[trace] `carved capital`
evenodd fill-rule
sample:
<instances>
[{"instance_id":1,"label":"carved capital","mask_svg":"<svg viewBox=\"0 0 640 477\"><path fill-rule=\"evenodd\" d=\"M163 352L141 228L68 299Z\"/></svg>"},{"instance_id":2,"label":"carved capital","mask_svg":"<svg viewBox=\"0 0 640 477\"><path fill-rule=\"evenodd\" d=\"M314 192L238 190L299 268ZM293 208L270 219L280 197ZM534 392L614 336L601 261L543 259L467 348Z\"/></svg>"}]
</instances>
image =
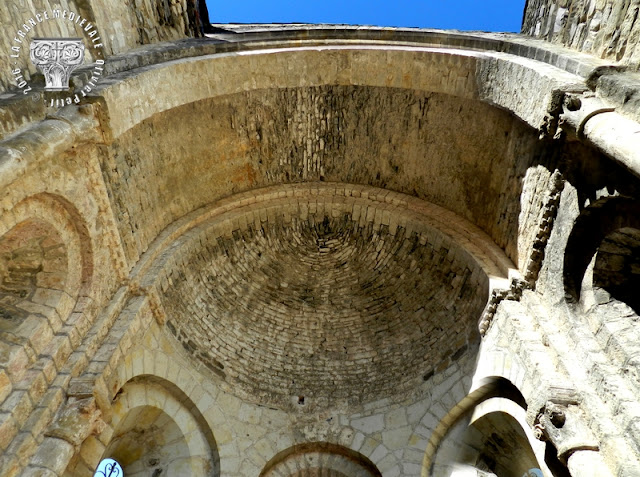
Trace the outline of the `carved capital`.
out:
<instances>
[{"instance_id":1,"label":"carved capital","mask_svg":"<svg viewBox=\"0 0 640 477\"><path fill-rule=\"evenodd\" d=\"M534 434L537 439L550 442L556 447L559 458L566 462L570 455L579 450L598 450L598 444L593 435L583 422L577 403L570 404L566 402L562 403L556 403L548 400L539 412L534 423Z\"/></svg>"}]
</instances>

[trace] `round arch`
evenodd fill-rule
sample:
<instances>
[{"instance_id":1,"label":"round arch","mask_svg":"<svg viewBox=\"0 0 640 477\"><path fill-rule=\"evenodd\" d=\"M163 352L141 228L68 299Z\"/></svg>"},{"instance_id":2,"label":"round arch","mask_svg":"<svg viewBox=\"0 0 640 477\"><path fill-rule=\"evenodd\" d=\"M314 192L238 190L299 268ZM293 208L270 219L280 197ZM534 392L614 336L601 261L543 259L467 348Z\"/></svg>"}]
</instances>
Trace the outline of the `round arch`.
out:
<instances>
[{"instance_id":1,"label":"round arch","mask_svg":"<svg viewBox=\"0 0 640 477\"><path fill-rule=\"evenodd\" d=\"M423 476L485 475L490 476L520 477L524 475L541 475L548 477L553 475L545 462L545 443L537 440L526 421L526 410L518 403L503 397L489 397L476 405L466 419L462 419L450 427L428 468L423 468Z\"/></svg>"},{"instance_id":2,"label":"round arch","mask_svg":"<svg viewBox=\"0 0 640 477\"><path fill-rule=\"evenodd\" d=\"M126 72L103 85L100 92L109 111L110 147L114 152L107 182L126 176L128 182L113 188L116 215L122 218L121 231L129 260L135 262L163 228L196 209L239 192L281 183L322 180L366 184L406 193L448 208L486 231L522 272L526 268L535 237L518 238L519 231L535 234L538 224L517 223L524 209L538 204L520 204L522 179L531 163L547 159L536 144L559 91L576 85L582 79L555 55L539 62L535 52L485 38L448 34L415 36L386 46L372 31L355 40L340 30L332 41L310 40L306 31L302 43L291 31L272 45L239 42L236 54L202 47L201 55ZM537 190L547 187L538 183L549 179L536 172L529 186ZM149 204L143 212L118 205L141 201ZM153 90L163 101L147 101L144 92ZM496 55L492 48L509 49L509 54ZM145 150L159 152L145 160ZM144 179L156 176L157 187ZM164 136L155 134L167 128L172 132ZM183 88L172 88L177 80ZM145 143L152 136L152 146Z\"/></svg>"},{"instance_id":3,"label":"round arch","mask_svg":"<svg viewBox=\"0 0 640 477\"><path fill-rule=\"evenodd\" d=\"M323 442L316 442L296 445L277 454L267 463L261 473L259 477L313 477L317 476L340 477L382 477L381 473L369 459L357 452L339 445Z\"/></svg>"},{"instance_id":4,"label":"round arch","mask_svg":"<svg viewBox=\"0 0 640 477\"><path fill-rule=\"evenodd\" d=\"M25 198L15 205L11 214L2 215L0 219L0 294L3 298L0 308L0 328L15 335L17 339L8 355L6 366L13 379L19 380L28 368L23 365L14 366L13 362L23 350L27 350L26 355L35 357L44 351L67 321L73 311L83 311L84 304L77 303L79 295L90 292L93 269L93 260L91 244L85 225L75 208L62 197L47 193L41 193Z\"/></svg>"},{"instance_id":5,"label":"round arch","mask_svg":"<svg viewBox=\"0 0 640 477\"><path fill-rule=\"evenodd\" d=\"M400 88L437 92L469 99L481 99L512 111L535 128L542 126L546 112L553 99L553 89L575 87L581 80L580 74L589 74L585 66L572 63L571 53L567 52L565 57L534 48L522 49L517 45L478 36L440 31L434 36L424 32L411 37L398 38L394 44L384 44L377 36L377 32L358 31L360 38L349 38L349 30L335 31L336 37L328 42L320 36L312 40L313 32L303 31L303 42L296 30L284 33L281 40L270 43L249 41L232 46L241 51L231 54L227 51L213 51L205 45L191 58L180 61L170 61L120 77L99 87L110 109L121 101L133 106L133 115L111 111L113 136L117 137L132 126L154 114L208 97L227 95L243 91L273 88L309 87L331 84L343 84ZM156 91L166 99L162 102L148 102L137 93L141 83L148 84L148 91ZM536 91L523 86L523 80L537 85ZM173 88L171 79L180 81L184 88ZM499 50L507 50L509 54L495 55ZM154 62L150 57L139 62ZM539 101L541 93L545 95L545 101ZM389 31L384 39L389 42ZM199 70L196 79L193 70ZM291 69L292 64L301 65Z\"/></svg>"},{"instance_id":6,"label":"round arch","mask_svg":"<svg viewBox=\"0 0 640 477\"><path fill-rule=\"evenodd\" d=\"M146 475L150 472L164 473L168 475L207 476L216 477L220 475L220 461L214 437L203 416L187 396L175 385L163 379L143 374L127 382L118 393L113 405L113 415L111 423L114 433L102 457L113 458L121 464L126 475Z\"/></svg>"},{"instance_id":7,"label":"round arch","mask_svg":"<svg viewBox=\"0 0 640 477\"><path fill-rule=\"evenodd\" d=\"M270 402L279 409L325 407L337 400L365 401L421 384L425 372L441 364L446 367L466 353L475 351L478 339L477 322L492 290L509 285L509 260L487 236L472 225L444 209L409 196L377 188L339 183L309 183L267 188L235 196L198 211L166 230L140 263L138 280L141 288L159 287L168 329L190 355L206 366L216 378L232 383L238 394L253 401ZM458 335L448 351L424 343L417 330L432 329L432 341L450 332L441 320L434 324L432 316L451 315L452 297L467 296L469 305L459 309L455 325ZM225 351L230 331L244 327L239 339L251 339L253 352L239 361ZM310 327L330 321L323 334L311 334L286 323L276 323L282 306L300 317L291 323L309 322ZM306 262L330 272L330 287L307 281ZM376 343L376 356L385 356L385 369L404 369L389 375L361 363L376 363L362 358L372 352L370 343ZM292 350L274 357L269 339L281 340ZM349 271L352 266L366 276L356 290ZM316 372L309 379L304 359L313 359ZM371 339L350 340L354 326ZM425 287L435 286L443 280L446 288L436 295ZM224 304L240 289L244 290L229 310ZM388 340L370 330L388 326ZM364 389L352 375L365 376L369 385ZM358 313L368 302L374 318ZM266 310L262 320L251 318L255 309ZM224 323L238 310L243 310L230 327ZM345 370L328 372L338 359ZM280 325L278 337L268 338L269 331ZM251 281L241 274L248 269L256 274ZM327 379L344 382L344 386L326 385ZM270 375L273 382L265 383L255 376ZM386 277L396 277L388 293ZM291 276L284 274L294 267L303 267ZM398 287L406 282L407 292L398 293ZM291 266L280 265L291 254ZM290 369L285 378L277 370L283 368ZM410 315L400 314L399 309L414 310ZM329 297L315 304L313 296ZM190 309L195 302L201 304L199 311ZM217 260L199 259L205 256L219 256ZM370 236L370 240L358 239L360 233ZM243 304L251 299L261 306ZM433 296L429 303L422 303L425 296ZM418 285L424 291L414 297ZM387 305L387 295L396 301ZM354 300L365 305L352 307ZM411 342L411 356L406 353Z\"/></svg>"},{"instance_id":8,"label":"round arch","mask_svg":"<svg viewBox=\"0 0 640 477\"><path fill-rule=\"evenodd\" d=\"M631 262L638 259L638 230L640 230L640 203L634 199L620 196L601 198L584 209L576 220L567 243L564 259L564 282L566 295L576 302L580 300L583 280L591 262L596 257L593 273L595 281L593 285L616 289L622 292L623 301L636 298L634 293L624 291L638 281L637 273L627 274L622 282L616 279L616 272L625 268L625 261L630 269ZM636 308L640 307L638 303L634 302ZM593 284L588 284L589 290ZM602 254L598 251L602 247Z\"/></svg>"},{"instance_id":9,"label":"round arch","mask_svg":"<svg viewBox=\"0 0 640 477\"><path fill-rule=\"evenodd\" d=\"M532 430L526 420L526 410L518 403L503 397L495 397L482 402L474 410L470 424L476 431L470 441L476 448L480 449L480 457L493 462L498 475L511 475L515 477L519 477L534 469L546 477L553 475L545 462L545 443L536 439Z\"/></svg>"}]
</instances>

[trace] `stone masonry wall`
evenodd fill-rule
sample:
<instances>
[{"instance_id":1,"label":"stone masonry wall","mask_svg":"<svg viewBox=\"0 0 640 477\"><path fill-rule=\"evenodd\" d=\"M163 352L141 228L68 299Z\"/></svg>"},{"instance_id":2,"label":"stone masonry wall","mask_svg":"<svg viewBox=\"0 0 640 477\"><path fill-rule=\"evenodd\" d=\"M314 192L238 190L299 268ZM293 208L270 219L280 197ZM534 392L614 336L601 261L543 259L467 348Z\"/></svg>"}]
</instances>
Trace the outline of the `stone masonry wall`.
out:
<instances>
[{"instance_id":1,"label":"stone masonry wall","mask_svg":"<svg viewBox=\"0 0 640 477\"><path fill-rule=\"evenodd\" d=\"M604 455L617 475L640 475L640 456L638 408L640 389L627 375L636 371L637 341L617 338L637 336L637 316L614 301L585 316L575 314L565 297L562 266L572 226L586 204L605 193L638 198L638 178L573 141L538 141L538 131L508 112L469 97L412 88L421 74L407 75L407 86L335 85L298 86L248 85L246 91L166 104L154 114L143 114L131 98L166 100L167 91L148 87L156 96L139 93L169 69L151 68L126 83L132 94L114 94L115 83L106 80L102 96L112 104L106 115L98 102L66 109L3 141L0 164L0 265L9 299L37 297L46 303L23 326L0 335L0 475L64 475L70 461L80 475L89 475L120 429L118 418L136 420L126 410L157 403L183 429L200 427L209 447L219 449L221 476L256 476L274 456L297 444L320 441L342 446L365 456L387 477L423 475L440 436L478 398L477 377L501 376L512 381L529 406L530 427L545 386L575 384L582 400L582 421L595 433ZM478 245L479 234L468 233L459 250L443 242L430 251L426 234L411 236L397 223L395 236L378 224L403 218L391 208L366 209L377 227L355 224L355 210L346 215L346 184L329 207L311 191L305 203L279 192L268 199L286 204L283 215L248 199L258 188L311 181L326 185L326 181L380 189L386 205L397 192L447 208L437 223L460 232L471 230L460 221L473 223L520 265L537 251L545 257L528 290L501 300L479 352L474 342L447 341L451 357L416 349L441 364L432 369L428 357L395 361L414 367L418 383L396 393L369 394L353 405L313 412L313 400L288 385L287 395L294 398L287 411L244 398L241 387L230 386L201 359L194 359L189 337L175 332L175 315L200 314L202 329L214 318L258 330L273 322L272 335L284 338L320 315L276 314L274 319L253 313L255 303L267 303L266 312L303 301L302 260L290 260L292 271L276 269L269 254L310 260L309 268L329 269L339 286L317 282L313 302L340 311L347 304L330 302L341 291L361 310L349 281L370 272L385 288L366 291L375 323L360 320L361 332L351 338L355 352L388 344L396 356L421 339L413 317L410 290L430 301L434 291L456 321L448 324L436 312L432 318L452 334L466 325L459 314L478 297L459 293L479 287L459 281L470 275L462 254L492 249ZM197 236L197 225L206 225L205 206L225 214L230 233ZM165 381L189 397L192 406L179 406L148 377ZM198 61L182 61L185 77L172 76L172 88L190 76L202 81ZM228 204L251 212L258 227L238 226L228 217L247 218ZM50 299L61 284L71 295L63 309ZM302 365L317 364L294 347L273 346L279 352L294 351ZM390 389L399 373L380 373L381 390ZM410 278L380 273L386 259ZM313 71L316 63L290 62L292 73ZM506 74L491 97L499 97L516 76ZM492 339L503 361L483 359ZM301 323L287 320L288 329L276 329L280 316L301 317ZM252 73L270 53L242 66ZM163 259L176 270L163 283ZM368 64L366 47L351 58ZM226 202L244 190L246 202ZM140 393L131 392L131 384L147 386ZM389 311L378 315L375 307L390 305ZM356 342L379 330L383 331L366 342ZM260 286L243 287L256 276ZM387 333L396 324L405 333ZM336 53L322 64L335 65ZM371 70L389 71L375 62ZM236 62L247 55L226 55ZM244 331L229 325L224 332ZM228 296L244 299L224 303ZM487 367L480 375L475 364ZM150 458L138 464L151 467Z\"/></svg>"},{"instance_id":2,"label":"stone masonry wall","mask_svg":"<svg viewBox=\"0 0 640 477\"><path fill-rule=\"evenodd\" d=\"M216 375L247 394L249 399L287 409L290 398L297 398L308 408L372 400L409 390L466 353L473 346L475 325L486 298L486 280L451 242L426 228L412 233L400 226L391 233L388 226L377 227L359 214L364 227L352 216L315 197L309 206L304 205L304 218L294 206L280 213L292 216L287 223L270 208L260 211L266 220L257 228L252 224L227 239L214 230L194 237L195 249L182 255L162 302L167 313L167 325L191 355L205 363ZM252 214L242 222L254 220Z\"/></svg>"},{"instance_id":3,"label":"stone masonry wall","mask_svg":"<svg viewBox=\"0 0 640 477\"><path fill-rule=\"evenodd\" d=\"M618 62L635 70L640 69L640 22L637 17L640 10L640 1L636 0L528 0L522 28L522 33L564 45L612 61Z\"/></svg>"},{"instance_id":4,"label":"stone masonry wall","mask_svg":"<svg viewBox=\"0 0 640 477\"><path fill-rule=\"evenodd\" d=\"M167 330L153 324L112 371L120 383L125 383L136 377L147 380L149 376L162 378L173 383L191 399L204 418L204 424L212 429L220 459L220 475L235 477L258 476L273 456L297 444L320 441L340 445L357 452L368 458L385 477L417 477L421 475L424 450L433 431L450 410L464 397L471 385L471 375L475 361L475 353L468 353L443 371L432 376L418 387L398 400L386 399L375 400L351 410L334 409L319 413L304 413L304 405L299 405L299 412L287 412L246 402L223 390L216 381L209 378L203 366L191 359L183 348L176 343ZM80 454L87 462L95 466L103 454L105 445L96 439L82 446ZM185 413L174 405L166 410L179 423ZM115 430L107 426L100 439L112 436ZM133 401L126 391L119 400ZM123 406L116 402L114 412ZM147 471L149 476L154 469L148 467ZM155 396L149 391L149 399Z\"/></svg>"},{"instance_id":5,"label":"stone masonry wall","mask_svg":"<svg viewBox=\"0 0 640 477\"><path fill-rule=\"evenodd\" d=\"M536 135L502 112L479 103L460 100L452 97L394 89L330 86L319 88L252 92L240 95L231 95L184 106L153 117L124 134L110 146L103 168L129 260L134 263L162 229L186 213L226 195L275 183L320 180L367 184L411 194L444 207L477 224L518 264L526 262L527 250L516 250L518 229L529 227L535 214L522 213L520 201L513 199L523 185L521 179L538 152L535 146ZM543 177L535 175L527 178L527 187ZM165 128L170 128L170 134L157 134ZM537 201L542 194L531 194L532 200Z\"/></svg>"}]
</instances>

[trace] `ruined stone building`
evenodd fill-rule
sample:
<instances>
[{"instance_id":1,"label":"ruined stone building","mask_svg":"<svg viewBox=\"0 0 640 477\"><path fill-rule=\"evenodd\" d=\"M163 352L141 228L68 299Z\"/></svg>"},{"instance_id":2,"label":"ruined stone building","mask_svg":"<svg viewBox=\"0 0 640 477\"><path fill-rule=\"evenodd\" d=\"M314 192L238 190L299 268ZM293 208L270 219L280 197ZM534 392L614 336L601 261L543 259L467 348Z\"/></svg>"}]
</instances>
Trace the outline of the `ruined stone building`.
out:
<instances>
[{"instance_id":1,"label":"ruined stone building","mask_svg":"<svg viewBox=\"0 0 640 477\"><path fill-rule=\"evenodd\" d=\"M214 25L205 32L206 16L193 0L4 0L0 9L0 476L92 476L102 459L115 458L127 476L296 477L497 476L501 477L640 476L640 25L638 0L528 0L521 35L326 25Z\"/></svg>"}]
</instances>

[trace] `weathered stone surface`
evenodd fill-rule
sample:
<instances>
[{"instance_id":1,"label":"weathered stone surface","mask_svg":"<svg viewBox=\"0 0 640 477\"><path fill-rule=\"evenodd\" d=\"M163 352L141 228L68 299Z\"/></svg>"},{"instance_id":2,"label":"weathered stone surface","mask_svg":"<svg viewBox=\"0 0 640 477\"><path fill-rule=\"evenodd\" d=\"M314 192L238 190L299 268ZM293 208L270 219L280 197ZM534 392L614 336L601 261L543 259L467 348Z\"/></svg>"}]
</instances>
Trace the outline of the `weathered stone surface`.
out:
<instances>
[{"instance_id":1,"label":"weathered stone surface","mask_svg":"<svg viewBox=\"0 0 640 477\"><path fill-rule=\"evenodd\" d=\"M32 460L33 466L41 467L52 471L59 475L66 468L66 464L73 454L74 450L73 445L65 440L52 437L45 437L38 449Z\"/></svg>"},{"instance_id":2,"label":"weathered stone surface","mask_svg":"<svg viewBox=\"0 0 640 477\"><path fill-rule=\"evenodd\" d=\"M259 401L287 408L291 400L308 409L352 401L363 402L413 388L428 371L448 363L473 347L476 323L487 297L487 277L447 238L428 230L411 232L400 226L391 233L387 224L373 221L374 215L383 215L374 206L354 205L354 215L337 210L319 200L278 211L271 207L250 213L248 220L264 216L264 220L234 232L231 237L214 228L198 238L198 245L180 253L180 266L173 268L163 302L170 328L190 354L204 362L215 374ZM449 314L456 316L455 323L446 323ZM393 212L402 224L401 209Z\"/></svg>"},{"instance_id":3,"label":"weathered stone surface","mask_svg":"<svg viewBox=\"0 0 640 477\"><path fill-rule=\"evenodd\" d=\"M91 398L70 401L55 418L53 424L47 429L47 435L53 437L65 440L75 446L80 445L91 433L100 433L102 424L101 419L101 414L96 405L95 399Z\"/></svg>"},{"instance_id":4,"label":"weathered stone surface","mask_svg":"<svg viewBox=\"0 0 640 477\"><path fill-rule=\"evenodd\" d=\"M640 30L637 20L640 4L636 1L621 2L616 0L532 0L527 3L522 29L523 33L559 43L628 66L636 71L640 66L640 49L638 41Z\"/></svg>"},{"instance_id":5,"label":"weathered stone surface","mask_svg":"<svg viewBox=\"0 0 640 477\"><path fill-rule=\"evenodd\" d=\"M640 340L638 312L640 159L635 4L631 2L530 1L524 25L540 38L511 35L315 25L221 25L207 40L175 40L194 33L196 2L188 0L85 1L60 4L93 20L105 38L105 74L90 101L57 110L29 104L9 93L0 97L0 353L0 475L91 475L101 457L119 458L127 475L299 476L303 475L413 477L467 471L480 475L522 475L539 469L547 476L565 464L575 475L640 475ZM9 3L0 13L3 28L35 9L58 7L35 0ZM548 445L534 438L535 425L544 426ZM74 35L74 30L43 30L41 35ZM571 399L549 395L561 388L571 389ZM564 422L552 406L568 408ZM0 89L8 84L6 71L0 74Z\"/></svg>"},{"instance_id":6,"label":"weathered stone surface","mask_svg":"<svg viewBox=\"0 0 640 477\"><path fill-rule=\"evenodd\" d=\"M535 146L536 134L526 130L507 115L478 103L459 100L452 97L394 89L338 87L252 92L189 105L167 114L157 115L122 136L103 163L128 258L134 262L160 230L185 213L229 194L276 183L318 180L369 184L411 194L450 209L477 224L503 246L513 261L525 260L531 239L522 242L523 249L517 250L514 240L519 226L529 231L536 228L526 215L518 225L519 208L528 206L512 199L521 189L520 177L538 152ZM170 134L159 136L153 132L166 126L171 121ZM531 187L545 188L535 183L540 177L531 175ZM526 198L536 203L541 196L531 195ZM156 178L153 187L148 187L150 177ZM479 116L485 119L481 124L475 121ZM417 124L407 130L407 124Z\"/></svg>"}]
</instances>

